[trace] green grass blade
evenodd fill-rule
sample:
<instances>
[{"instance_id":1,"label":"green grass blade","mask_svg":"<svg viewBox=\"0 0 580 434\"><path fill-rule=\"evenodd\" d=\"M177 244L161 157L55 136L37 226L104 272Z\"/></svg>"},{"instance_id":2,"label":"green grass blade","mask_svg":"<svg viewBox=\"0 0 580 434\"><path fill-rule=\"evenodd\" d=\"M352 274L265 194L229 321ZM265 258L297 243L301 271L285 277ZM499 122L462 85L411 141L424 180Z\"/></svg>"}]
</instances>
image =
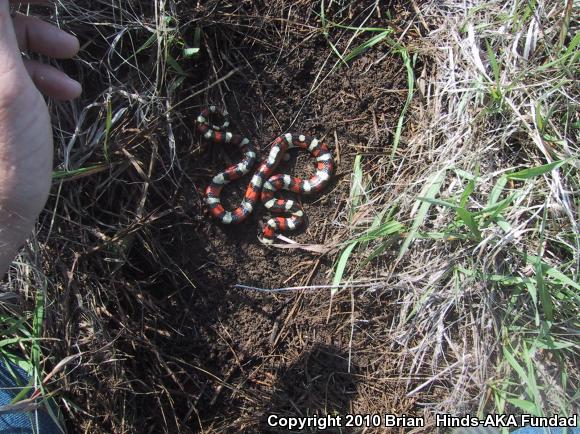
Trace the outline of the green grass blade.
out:
<instances>
[{"instance_id":1,"label":"green grass blade","mask_svg":"<svg viewBox=\"0 0 580 434\"><path fill-rule=\"evenodd\" d=\"M41 350L39 341L42 337L45 312L45 288L41 287L36 289L35 303L32 326L32 334L35 338L32 343L31 354L31 360L34 370L33 376L40 376L41 372L40 364L41 360Z\"/></svg>"},{"instance_id":2,"label":"green grass blade","mask_svg":"<svg viewBox=\"0 0 580 434\"><path fill-rule=\"evenodd\" d=\"M327 22L325 11L325 1L323 0L321 0L320 5L320 13L321 25L326 35L328 34L327 25L328 25Z\"/></svg>"},{"instance_id":3,"label":"green grass blade","mask_svg":"<svg viewBox=\"0 0 580 434\"><path fill-rule=\"evenodd\" d=\"M560 167L566 163L566 160L562 160L539 166L526 169L506 175L508 179L524 181L544 174L549 172L555 169Z\"/></svg>"},{"instance_id":4,"label":"green grass blade","mask_svg":"<svg viewBox=\"0 0 580 434\"><path fill-rule=\"evenodd\" d=\"M201 50L201 27L197 26L194 32L193 45L192 47L183 47L183 56L186 58L196 59L199 57Z\"/></svg>"},{"instance_id":5,"label":"green grass blade","mask_svg":"<svg viewBox=\"0 0 580 434\"><path fill-rule=\"evenodd\" d=\"M509 351L505 345L503 348L503 353L504 357L512 368L513 369L514 369L522 381L526 381L527 377L526 373L524 369L517 361L514 357Z\"/></svg>"},{"instance_id":6,"label":"green grass blade","mask_svg":"<svg viewBox=\"0 0 580 434\"><path fill-rule=\"evenodd\" d=\"M107 163L110 163L109 147L109 143L110 135L112 124L112 104L110 96L108 96L107 101L107 111L105 125L105 134L103 147L104 149L104 156Z\"/></svg>"},{"instance_id":7,"label":"green grass blade","mask_svg":"<svg viewBox=\"0 0 580 434\"><path fill-rule=\"evenodd\" d=\"M184 57L189 58L194 58L198 56L200 51L200 48L198 47L187 47L183 49L183 53Z\"/></svg>"},{"instance_id":8,"label":"green grass blade","mask_svg":"<svg viewBox=\"0 0 580 434\"><path fill-rule=\"evenodd\" d=\"M500 75L500 69L498 61L494 51L492 47L489 42L489 41L486 40L487 51L490 64L492 68L496 85L496 88L499 90L501 76Z\"/></svg>"},{"instance_id":9,"label":"green grass blade","mask_svg":"<svg viewBox=\"0 0 580 434\"><path fill-rule=\"evenodd\" d=\"M362 197L364 192L363 181L363 172L361 160L362 159L361 155L356 155L353 168L351 187L349 195L350 203L350 212L349 219L351 222L353 216L362 202Z\"/></svg>"},{"instance_id":10,"label":"green grass blade","mask_svg":"<svg viewBox=\"0 0 580 434\"><path fill-rule=\"evenodd\" d=\"M571 342L564 341L556 339L549 335L542 339L539 338L533 341L533 345L540 349L553 350L559 350L571 348L575 348L578 349L578 344Z\"/></svg>"},{"instance_id":11,"label":"green grass blade","mask_svg":"<svg viewBox=\"0 0 580 434\"><path fill-rule=\"evenodd\" d=\"M492 206L497 203L502 192L508 180L507 176L502 174L494 186L489 196L488 202L488 206Z\"/></svg>"},{"instance_id":12,"label":"green grass blade","mask_svg":"<svg viewBox=\"0 0 580 434\"><path fill-rule=\"evenodd\" d=\"M389 222L382 223L379 227L372 230L365 234L356 240L363 242L370 241L383 238L397 233L401 233L404 229L404 226L400 223L396 221L387 221Z\"/></svg>"},{"instance_id":13,"label":"green grass blade","mask_svg":"<svg viewBox=\"0 0 580 434\"><path fill-rule=\"evenodd\" d=\"M332 50L337 56L344 65L348 65L347 61L340 52L333 42L328 39L327 40Z\"/></svg>"},{"instance_id":14,"label":"green grass blade","mask_svg":"<svg viewBox=\"0 0 580 434\"><path fill-rule=\"evenodd\" d=\"M129 59L130 59L145 50L151 47L157 40L157 34L153 33L135 52Z\"/></svg>"},{"instance_id":15,"label":"green grass blade","mask_svg":"<svg viewBox=\"0 0 580 434\"><path fill-rule=\"evenodd\" d=\"M524 285L532 300L534 307L534 313L536 326L539 325L538 299L538 295L537 282L526 281Z\"/></svg>"},{"instance_id":16,"label":"green grass blade","mask_svg":"<svg viewBox=\"0 0 580 434\"><path fill-rule=\"evenodd\" d=\"M405 116L412 102L414 91L414 84L415 80L413 66L407 50L401 47L399 50L403 60L407 73L407 97L397 123L397 127L395 131L392 148L390 156L390 162L392 162L397 151L400 142Z\"/></svg>"},{"instance_id":17,"label":"green grass blade","mask_svg":"<svg viewBox=\"0 0 580 434\"><path fill-rule=\"evenodd\" d=\"M539 262L541 265L541 269L542 273L551 277L558 283L562 285L566 285L570 286L579 291L580 291L580 284L567 276L558 269L553 267L542 261L539 257L532 255L526 254L522 254L525 258L527 263L534 266Z\"/></svg>"},{"instance_id":18,"label":"green grass blade","mask_svg":"<svg viewBox=\"0 0 580 434\"><path fill-rule=\"evenodd\" d=\"M464 191L461 196L459 203L460 208L464 208L467 204L468 199L475 189L475 181L474 179L470 179Z\"/></svg>"},{"instance_id":19,"label":"green grass blade","mask_svg":"<svg viewBox=\"0 0 580 434\"><path fill-rule=\"evenodd\" d=\"M336 269L332 285L334 286L331 290L331 296L337 293L339 288L338 287L341 283L346 266L354 248L355 248L359 241L355 241L350 244L343 250L337 263Z\"/></svg>"},{"instance_id":20,"label":"green grass blade","mask_svg":"<svg viewBox=\"0 0 580 434\"><path fill-rule=\"evenodd\" d=\"M580 43L580 32L577 32L572 39L566 50L565 55L566 57L574 55L578 46Z\"/></svg>"},{"instance_id":21,"label":"green grass blade","mask_svg":"<svg viewBox=\"0 0 580 434\"><path fill-rule=\"evenodd\" d=\"M179 64L175 58L169 54L167 54L166 57L167 64L179 75L185 77L189 77L192 75L188 73L179 65Z\"/></svg>"},{"instance_id":22,"label":"green grass blade","mask_svg":"<svg viewBox=\"0 0 580 434\"><path fill-rule=\"evenodd\" d=\"M536 404L532 402L525 400L514 398L509 398L505 400L514 406L519 408L528 414L532 414L537 415L538 412Z\"/></svg>"},{"instance_id":23,"label":"green grass blade","mask_svg":"<svg viewBox=\"0 0 580 434\"><path fill-rule=\"evenodd\" d=\"M400 260L408 250L409 246L417 236L419 228L423 223L431 205L430 203L425 201L424 199L434 199L439 192L447 171L446 168L431 176L431 178L427 181L425 186L419 197L422 197L420 201L422 202L415 217L411 228L400 249L397 260Z\"/></svg>"},{"instance_id":24,"label":"green grass blade","mask_svg":"<svg viewBox=\"0 0 580 434\"><path fill-rule=\"evenodd\" d=\"M469 229L477 242L481 240L481 233L474 219L472 214L464 208L457 208L456 212L459 217Z\"/></svg>"},{"instance_id":25,"label":"green grass blade","mask_svg":"<svg viewBox=\"0 0 580 434\"><path fill-rule=\"evenodd\" d=\"M15 337L13 338L9 338L1 339L0 342L0 348L2 348L10 346L15 344L19 344L25 342L34 342L39 340L39 338L31 337L29 338Z\"/></svg>"},{"instance_id":26,"label":"green grass blade","mask_svg":"<svg viewBox=\"0 0 580 434\"><path fill-rule=\"evenodd\" d=\"M536 415L540 416L543 415L543 411L541 409L542 402L539 389L537 383L533 360L532 359L532 354L533 350L528 347L524 341L521 354L523 359L525 362L527 370L527 377L528 381L526 384L526 389L529 394L533 397L536 408Z\"/></svg>"},{"instance_id":27,"label":"green grass blade","mask_svg":"<svg viewBox=\"0 0 580 434\"><path fill-rule=\"evenodd\" d=\"M102 164L100 165L95 165L93 166L66 171L54 171L52 175L52 179L59 179L78 178L84 176L88 176L92 174L98 173L108 169L107 165Z\"/></svg>"},{"instance_id":28,"label":"green grass blade","mask_svg":"<svg viewBox=\"0 0 580 434\"><path fill-rule=\"evenodd\" d=\"M508 197L498 202L494 200L494 205L489 205L481 210L473 213L474 216L484 215L485 214L489 214L493 218L497 217L500 213L510 205L518 196L517 194L513 194Z\"/></svg>"},{"instance_id":29,"label":"green grass blade","mask_svg":"<svg viewBox=\"0 0 580 434\"><path fill-rule=\"evenodd\" d=\"M429 203L433 205L446 207L454 210L458 210L460 208L458 205L442 200L433 198L425 197L418 197L417 199L421 201Z\"/></svg>"},{"instance_id":30,"label":"green grass blade","mask_svg":"<svg viewBox=\"0 0 580 434\"><path fill-rule=\"evenodd\" d=\"M382 27L359 27L344 25L336 23L331 23L331 26L334 27L343 29L348 30L353 30L361 32L383 32L388 31L392 33L394 29Z\"/></svg>"},{"instance_id":31,"label":"green grass blade","mask_svg":"<svg viewBox=\"0 0 580 434\"><path fill-rule=\"evenodd\" d=\"M343 60L346 64L351 60L359 56L366 51L379 43L385 39L391 32L390 30L385 30L383 32L373 36L363 43L356 47L345 56L344 56Z\"/></svg>"},{"instance_id":32,"label":"green grass blade","mask_svg":"<svg viewBox=\"0 0 580 434\"><path fill-rule=\"evenodd\" d=\"M540 259L543 253L542 247L544 244L544 232L547 215L547 207L544 207L544 211L542 220L540 224L540 228L538 254L538 259L535 263L534 268L535 268L536 282L540 299L542 302L542 308L545 316L548 321L553 321L553 304L551 295L544 282L544 272L541 261Z\"/></svg>"}]
</instances>

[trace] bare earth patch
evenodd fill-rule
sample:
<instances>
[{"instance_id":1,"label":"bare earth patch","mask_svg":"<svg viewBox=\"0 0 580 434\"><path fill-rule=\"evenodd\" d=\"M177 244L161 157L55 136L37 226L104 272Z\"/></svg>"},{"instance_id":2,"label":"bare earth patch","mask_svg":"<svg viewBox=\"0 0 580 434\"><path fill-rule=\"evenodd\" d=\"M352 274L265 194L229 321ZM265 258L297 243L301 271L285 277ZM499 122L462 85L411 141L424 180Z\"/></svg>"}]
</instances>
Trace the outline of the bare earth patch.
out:
<instances>
[{"instance_id":1,"label":"bare earth patch","mask_svg":"<svg viewBox=\"0 0 580 434\"><path fill-rule=\"evenodd\" d=\"M573 288L565 276L576 274L578 234L566 179L550 165L532 186L516 170L574 158L577 152L565 138L536 135L527 94L507 82L518 74L498 73L492 52L509 43L523 50L494 17L492 6L464 10L453 2L307 2L135 2L119 5L80 1L58 6L60 25L77 33L84 47L79 60L62 66L86 85L83 100L53 107L58 164L52 195L35 236L13 269L13 286L25 282L25 306L35 304L30 288L42 288L44 312L43 372L53 372L45 388L55 390L70 432L284 432L265 426L268 414L295 416L360 414L424 416L426 426L411 432L435 432L434 415L440 412L482 414L488 410L520 411L529 389L508 390L503 377L525 382L501 355L512 349L519 358L529 342L510 340L523 326L549 327L566 342L574 326L561 294ZM329 186L320 194L302 199L308 225L286 236L298 243L292 248L266 248L256 239L267 216L262 206L241 226L224 226L210 219L203 207L203 190L213 176L241 158L237 151L205 143L195 131L195 117L209 103L227 109L233 119L232 131L252 139L264 157L272 140L288 131L316 136L331 145L337 168ZM539 366L537 378L554 387L535 396L550 411L566 407L578 373L570 367L570 383L556 384L559 357L544 340L528 361ZM547 225L537 219L544 208L567 233L550 237L543 263L531 264L520 252L537 252L543 241L532 237ZM555 319L546 311L547 298L535 300L526 280L536 272L565 264L538 284L557 285ZM311 157L296 153L279 171L305 177L314 171ZM343 270L342 289L332 296L329 287L345 249L353 249ZM236 207L250 179L226 187L224 203ZM548 1L537 20L556 21L567 10ZM523 189L515 202L526 209L504 205L505 190ZM516 28L517 6L505 21ZM400 230L383 234L388 222ZM339 432L385 432L374 428ZM560 37L547 31L542 37L550 41ZM504 174L517 173L497 187ZM524 35L541 34L535 27Z\"/></svg>"}]
</instances>

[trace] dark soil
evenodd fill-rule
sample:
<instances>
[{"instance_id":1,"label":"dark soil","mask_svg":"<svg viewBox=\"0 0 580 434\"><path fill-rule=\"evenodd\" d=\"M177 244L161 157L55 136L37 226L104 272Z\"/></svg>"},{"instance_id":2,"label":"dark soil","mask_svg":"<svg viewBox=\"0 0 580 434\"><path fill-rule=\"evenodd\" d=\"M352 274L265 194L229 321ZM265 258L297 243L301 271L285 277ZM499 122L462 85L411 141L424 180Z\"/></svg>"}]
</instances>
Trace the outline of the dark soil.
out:
<instances>
[{"instance_id":1,"label":"dark soil","mask_svg":"<svg viewBox=\"0 0 580 434\"><path fill-rule=\"evenodd\" d=\"M384 42L333 70L336 59L320 26L319 3L308 1L285 5L244 1L237 6L211 2L196 9L183 7L179 18L180 32L190 39L198 25L202 27L201 55L195 59L178 59L191 76L181 84L178 104L175 157L161 150L165 162L155 167L144 213L150 220L131 239L124 266L114 271L107 292L116 298L96 301L98 321L78 319L74 333L101 340L102 358L71 372L73 380L62 388L70 400L88 412L68 412L70 431L109 432L282 432L264 426L267 414L297 415L364 413L418 414L414 398L405 398L409 380L392 371L398 348L389 336L389 306L397 300L397 293L344 292L331 299L327 289L276 293L236 288L237 283L266 289L330 283L335 253L318 254L298 249L265 248L257 239L261 223L267 216L260 207L249 220L238 226L224 226L208 218L204 211L202 193L212 176L239 159L238 152L205 144L195 133L194 120L201 107L211 103L228 109L233 119L232 130L253 139L264 156L271 140L288 130L317 136L331 145L338 167L331 183L320 195L302 198L308 226L287 236L300 243L333 246L344 240L351 171L356 154L374 155L388 152L395 126L406 96L406 74L399 56ZM357 26L370 13L366 26L399 28L408 11L398 4L374 8L375 2L362 1L341 9L337 4L329 19ZM280 172L306 176L312 172L311 159L302 152L280 168ZM245 190L247 179L226 188L226 204L235 205ZM341 50L354 32L333 28L330 38ZM75 282L65 290L82 293L83 282ZM373 36L365 33L353 42L351 49ZM236 68L236 73L218 85L210 85ZM92 255L103 260L112 252L96 252ZM193 92L210 86L197 97L189 98Z\"/></svg>"}]
</instances>

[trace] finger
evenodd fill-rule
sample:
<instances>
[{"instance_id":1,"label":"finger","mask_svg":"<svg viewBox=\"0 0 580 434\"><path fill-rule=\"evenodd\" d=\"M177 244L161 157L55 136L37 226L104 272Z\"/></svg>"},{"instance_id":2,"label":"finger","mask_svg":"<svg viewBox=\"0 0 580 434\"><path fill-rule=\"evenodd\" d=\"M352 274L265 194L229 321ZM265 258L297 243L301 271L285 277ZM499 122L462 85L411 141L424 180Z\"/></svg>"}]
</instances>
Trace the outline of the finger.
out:
<instances>
[{"instance_id":1,"label":"finger","mask_svg":"<svg viewBox=\"0 0 580 434\"><path fill-rule=\"evenodd\" d=\"M14 28L18 45L21 51L31 50L37 53L60 59L70 58L76 55L79 50L79 42L76 37L36 17L22 14L15 14L13 17Z\"/></svg>"},{"instance_id":2,"label":"finger","mask_svg":"<svg viewBox=\"0 0 580 434\"><path fill-rule=\"evenodd\" d=\"M69 100L78 97L82 91L82 86L76 81L67 76L65 73L49 65L43 64L39 62L31 60L25 60L24 64L32 80L41 93L59 100Z\"/></svg>"},{"instance_id":3,"label":"finger","mask_svg":"<svg viewBox=\"0 0 580 434\"><path fill-rule=\"evenodd\" d=\"M20 58L21 57L13 27L12 19L10 15L9 5L6 0L0 0L0 76L11 71L15 71L22 66Z\"/></svg>"},{"instance_id":4,"label":"finger","mask_svg":"<svg viewBox=\"0 0 580 434\"><path fill-rule=\"evenodd\" d=\"M19 1L14 1L0 0L0 75L4 75L8 73L14 73L18 74L22 66L21 56L13 26L12 19L10 15L10 4L15 3L49 3L45 0Z\"/></svg>"}]
</instances>

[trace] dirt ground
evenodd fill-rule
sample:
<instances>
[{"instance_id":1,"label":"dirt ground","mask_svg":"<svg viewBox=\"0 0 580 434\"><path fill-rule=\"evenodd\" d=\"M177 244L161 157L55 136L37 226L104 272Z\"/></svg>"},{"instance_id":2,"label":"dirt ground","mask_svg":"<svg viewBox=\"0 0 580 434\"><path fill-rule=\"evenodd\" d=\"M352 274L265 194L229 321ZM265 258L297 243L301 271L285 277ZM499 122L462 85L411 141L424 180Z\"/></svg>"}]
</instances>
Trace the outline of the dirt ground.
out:
<instances>
[{"instance_id":1,"label":"dirt ground","mask_svg":"<svg viewBox=\"0 0 580 434\"><path fill-rule=\"evenodd\" d=\"M212 176L240 157L235 151L205 144L196 134L194 120L202 106L212 104L229 109L233 121L232 130L253 139L264 156L272 139L287 131L309 134L325 140L332 148L338 168L329 186L319 195L302 198L308 226L287 236L298 242L336 247L348 233L346 214L354 156L361 153L369 158L387 152L406 96L406 73L399 56L385 44L377 45L348 64L331 69L336 60L322 31L316 7L310 2L299 2L280 9L266 2L241 2L239 6L209 2L196 8L181 7L179 20L183 34L194 34L190 21L203 27L200 57L181 64L191 76L181 84L174 116L176 150L169 149L160 137L143 139L137 164L150 180L146 193L136 184L132 156L111 181L103 174L105 189L80 195L73 208L84 209L104 226L116 224L119 205L141 222L117 237L122 243L74 256L62 246L56 268L68 283L62 286L55 302L69 304L70 310L51 318L53 328L65 322L65 340L54 348L56 353L68 353L75 344L88 355L59 382L63 394L81 409L65 411L70 432L276 432L264 426L267 414L294 415L361 413L423 415L420 398L437 396L437 386L409 398L405 394L419 379L392 370L398 347L389 334L389 307L397 302L397 289L346 291L331 299L327 289L273 293L233 287L238 284L268 289L330 283L337 250L319 254L299 249L266 248L256 239L267 213L260 207L248 221L238 226L223 226L208 218L204 210L202 192ZM376 5L366 1L345 7L336 2L331 19L357 25L370 13L372 17L365 25L401 29L411 11L405 3ZM310 156L298 152L279 171L304 176L313 171ZM107 276L105 287L95 293L68 268L72 258L75 270ZM226 203L234 206L245 190L247 178L226 188ZM233 70L237 72L217 85L211 85ZM124 197L121 205L110 198ZM86 244L94 245L100 234Z\"/></svg>"},{"instance_id":2,"label":"dirt ground","mask_svg":"<svg viewBox=\"0 0 580 434\"><path fill-rule=\"evenodd\" d=\"M1 312L7 351L39 368L35 385L54 398L70 433L195 433L318 432L317 428L286 430L267 426L268 416L367 415L373 423L387 415L423 416L426 427L345 427L324 432L357 433L446 433L435 425L434 415L538 412L563 414L574 408L578 372L573 343L577 306L572 283L577 273L578 243L571 249L576 227L575 115L573 2L492 2L372 0L210 0L106 1L77 0L13 5L77 35L82 47L75 60L49 60L83 84L82 97L62 104L48 99L55 141L55 174L49 199L35 232L14 262L2 286ZM196 131L195 118L208 104L229 110L233 131L253 140L263 158L275 137L287 132L316 136L330 145L337 170L321 193L301 198L308 224L286 236L298 244L267 248L257 240L268 214L260 205L242 225L225 226L209 218L202 193L214 175L240 160L239 151L206 143ZM361 234L373 240L357 241L343 273L344 288L333 296L325 285L332 283L341 250ZM307 178L314 170L311 156L294 150L278 172ZM226 186L222 199L229 208L237 207L251 176ZM366 49L358 49L388 27L393 33ZM337 53L355 55L342 63Z\"/></svg>"}]
</instances>

